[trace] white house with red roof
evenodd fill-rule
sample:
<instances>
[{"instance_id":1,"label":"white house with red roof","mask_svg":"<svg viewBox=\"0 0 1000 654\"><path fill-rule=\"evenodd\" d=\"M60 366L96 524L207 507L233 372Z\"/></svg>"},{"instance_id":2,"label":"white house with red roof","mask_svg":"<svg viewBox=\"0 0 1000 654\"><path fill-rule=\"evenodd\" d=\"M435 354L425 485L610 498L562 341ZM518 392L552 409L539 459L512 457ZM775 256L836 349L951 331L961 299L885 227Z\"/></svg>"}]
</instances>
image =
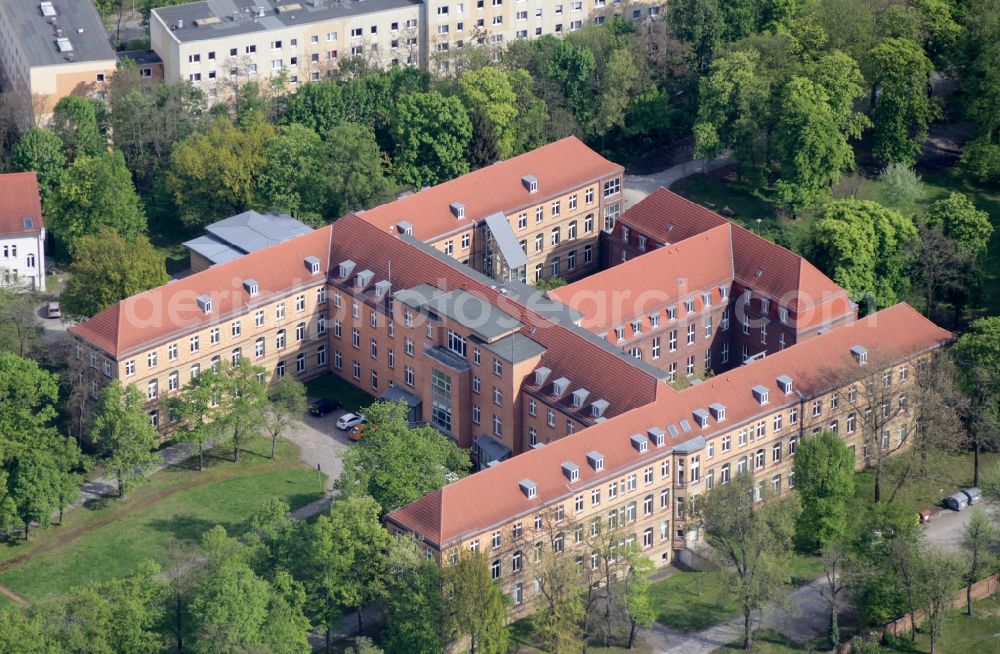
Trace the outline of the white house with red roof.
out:
<instances>
[{"instance_id":1,"label":"white house with red roof","mask_svg":"<svg viewBox=\"0 0 1000 654\"><path fill-rule=\"evenodd\" d=\"M23 285L39 291L45 291L44 241L45 235L37 177L35 172L0 174L0 286Z\"/></svg>"}]
</instances>

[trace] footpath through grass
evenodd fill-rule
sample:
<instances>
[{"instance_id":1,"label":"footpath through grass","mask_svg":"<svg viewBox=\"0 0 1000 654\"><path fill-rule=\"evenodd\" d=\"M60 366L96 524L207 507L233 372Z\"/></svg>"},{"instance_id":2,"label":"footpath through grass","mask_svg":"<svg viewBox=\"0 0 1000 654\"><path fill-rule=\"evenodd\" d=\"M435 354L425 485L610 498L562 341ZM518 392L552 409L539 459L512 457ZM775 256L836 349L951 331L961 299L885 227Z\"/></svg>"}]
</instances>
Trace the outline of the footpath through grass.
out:
<instances>
[{"instance_id":1,"label":"footpath through grass","mask_svg":"<svg viewBox=\"0 0 1000 654\"><path fill-rule=\"evenodd\" d=\"M67 512L65 524L33 531L30 542L18 541L0 547L0 583L33 602L64 593L75 586L126 574L143 560L152 559L164 567L185 561L196 552L202 534L218 523L237 534L248 517L267 500L275 497L288 503L293 510L322 496L322 486L316 472L300 464L293 445L281 441L274 462L267 458L270 446L263 439L246 450L240 464L232 463L227 447L209 453L204 472L195 471L196 462L190 462L190 467L172 467L152 476L150 481L123 499L107 499Z\"/></svg>"}]
</instances>

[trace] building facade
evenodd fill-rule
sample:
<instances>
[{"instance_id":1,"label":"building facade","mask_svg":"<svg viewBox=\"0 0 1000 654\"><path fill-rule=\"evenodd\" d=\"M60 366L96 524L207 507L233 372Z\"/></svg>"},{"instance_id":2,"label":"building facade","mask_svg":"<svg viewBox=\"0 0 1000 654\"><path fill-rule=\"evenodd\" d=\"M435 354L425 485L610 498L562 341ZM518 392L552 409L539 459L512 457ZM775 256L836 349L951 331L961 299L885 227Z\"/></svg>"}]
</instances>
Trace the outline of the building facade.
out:
<instances>
[{"instance_id":1,"label":"building facade","mask_svg":"<svg viewBox=\"0 0 1000 654\"><path fill-rule=\"evenodd\" d=\"M46 233L43 222L39 190L35 172L0 174L0 286L21 285L43 293L46 289L44 247Z\"/></svg>"},{"instance_id":2,"label":"building facade","mask_svg":"<svg viewBox=\"0 0 1000 654\"><path fill-rule=\"evenodd\" d=\"M22 114L23 128L27 128L32 121L42 123L48 121L57 102L68 95L89 96L100 95L116 69L117 59L94 3L75 0L42 0L38 2L6 2L0 15L0 63L9 86L25 99L26 109Z\"/></svg>"}]
</instances>

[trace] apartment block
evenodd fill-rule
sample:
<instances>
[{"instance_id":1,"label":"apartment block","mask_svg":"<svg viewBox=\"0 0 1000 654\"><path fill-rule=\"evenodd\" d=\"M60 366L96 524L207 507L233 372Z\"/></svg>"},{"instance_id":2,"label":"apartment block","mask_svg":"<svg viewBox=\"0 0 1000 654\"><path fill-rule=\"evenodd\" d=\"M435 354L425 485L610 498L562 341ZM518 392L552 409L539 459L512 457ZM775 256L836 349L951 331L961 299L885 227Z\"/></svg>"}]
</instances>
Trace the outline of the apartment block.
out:
<instances>
[{"instance_id":1,"label":"apartment block","mask_svg":"<svg viewBox=\"0 0 1000 654\"><path fill-rule=\"evenodd\" d=\"M89 96L100 94L116 69L116 56L93 2L78 0L8 0L0 12L0 63L8 87L25 99L26 108L21 118L23 128L27 128L32 121L43 123L47 121L59 99L69 95Z\"/></svg>"},{"instance_id":2,"label":"apartment block","mask_svg":"<svg viewBox=\"0 0 1000 654\"><path fill-rule=\"evenodd\" d=\"M46 232L43 222L40 197L36 173L31 172L0 174L0 286L20 285L42 292L46 291L44 247Z\"/></svg>"},{"instance_id":3,"label":"apartment block","mask_svg":"<svg viewBox=\"0 0 1000 654\"><path fill-rule=\"evenodd\" d=\"M165 81L190 81L213 97L225 97L241 84L254 80L276 80L280 75L291 88L302 82L324 80L345 58L362 57L374 66L418 64L420 55L421 5L413 0L206 0L198 2L154 9L150 17L151 48L162 58Z\"/></svg>"}]
</instances>

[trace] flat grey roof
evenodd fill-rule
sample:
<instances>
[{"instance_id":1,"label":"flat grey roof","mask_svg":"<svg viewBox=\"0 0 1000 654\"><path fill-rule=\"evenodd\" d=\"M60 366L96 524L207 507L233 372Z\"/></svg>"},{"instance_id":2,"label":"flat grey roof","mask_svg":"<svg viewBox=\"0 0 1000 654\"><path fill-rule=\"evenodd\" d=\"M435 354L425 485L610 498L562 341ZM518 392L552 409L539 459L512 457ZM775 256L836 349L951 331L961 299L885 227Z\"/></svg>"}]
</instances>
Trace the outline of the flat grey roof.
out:
<instances>
[{"instance_id":1,"label":"flat grey roof","mask_svg":"<svg viewBox=\"0 0 1000 654\"><path fill-rule=\"evenodd\" d=\"M188 249L201 255L213 264L223 263L241 257L244 253L210 235L203 235L183 243Z\"/></svg>"},{"instance_id":2,"label":"flat grey roof","mask_svg":"<svg viewBox=\"0 0 1000 654\"><path fill-rule=\"evenodd\" d=\"M494 340L522 326L520 321L481 298L464 290L456 290L435 296L428 303L428 307L440 315L444 315L488 341Z\"/></svg>"},{"instance_id":3,"label":"flat grey roof","mask_svg":"<svg viewBox=\"0 0 1000 654\"><path fill-rule=\"evenodd\" d=\"M480 346L506 361L515 364L541 355L546 351L545 347L519 332L515 333L490 343L484 343Z\"/></svg>"},{"instance_id":4,"label":"flat grey roof","mask_svg":"<svg viewBox=\"0 0 1000 654\"><path fill-rule=\"evenodd\" d=\"M44 17L38 0L3 0L0 10L6 14L13 27L13 36L19 41L19 48L31 66L42 66L91 61L116 60L116 55L110 44L110 40L92 0L49 0L55 12L54 16ZM72 51L61 52L56 41L61 37L69 40ZM56 30L62 30L61 36Z\"/></svg>"},{"instance_id":5,"label":"flat grey roof","mask_svg":"<svg viewBox=\"0 0 1000 654\"><path fill-rule=\"evenodd\" d=\"M255 251L313 231L310 227L286 214L280 213L263 214L250 210L222 220L207 226L206 232L246 253Z\"/></svg>"},{"instance_id":6,"label":"flat grey roof","mask_svg":"<svg viewBox=\"0 0 1000 654\"><path fill-rule=\"evenodd\" d=\"M158 54L152 50L132 50L130 51L121 51L117 52L117 57L119 62L127 59L132 61L137 65L144 65L159 64L163 62Z\"/></svg>"},{"instance_id":7,"label":"flat grey roof","mask_svg":"<svg viewBox=\"0 0 1000 654\"><path fill-rule=\"evenodd\" d=\"M152 9L153 21L157 15L180 42L198 41L271 30L406 7L419 7L421 3L415 0L321 0L317 3L312 0L206 0L198 2ZM204 19L218 19L210 24L201 24ZM263 9L264 17L258 17L259 9ZM179 20L183 26L177 29Z\"/></svg>"}]
</instances>

